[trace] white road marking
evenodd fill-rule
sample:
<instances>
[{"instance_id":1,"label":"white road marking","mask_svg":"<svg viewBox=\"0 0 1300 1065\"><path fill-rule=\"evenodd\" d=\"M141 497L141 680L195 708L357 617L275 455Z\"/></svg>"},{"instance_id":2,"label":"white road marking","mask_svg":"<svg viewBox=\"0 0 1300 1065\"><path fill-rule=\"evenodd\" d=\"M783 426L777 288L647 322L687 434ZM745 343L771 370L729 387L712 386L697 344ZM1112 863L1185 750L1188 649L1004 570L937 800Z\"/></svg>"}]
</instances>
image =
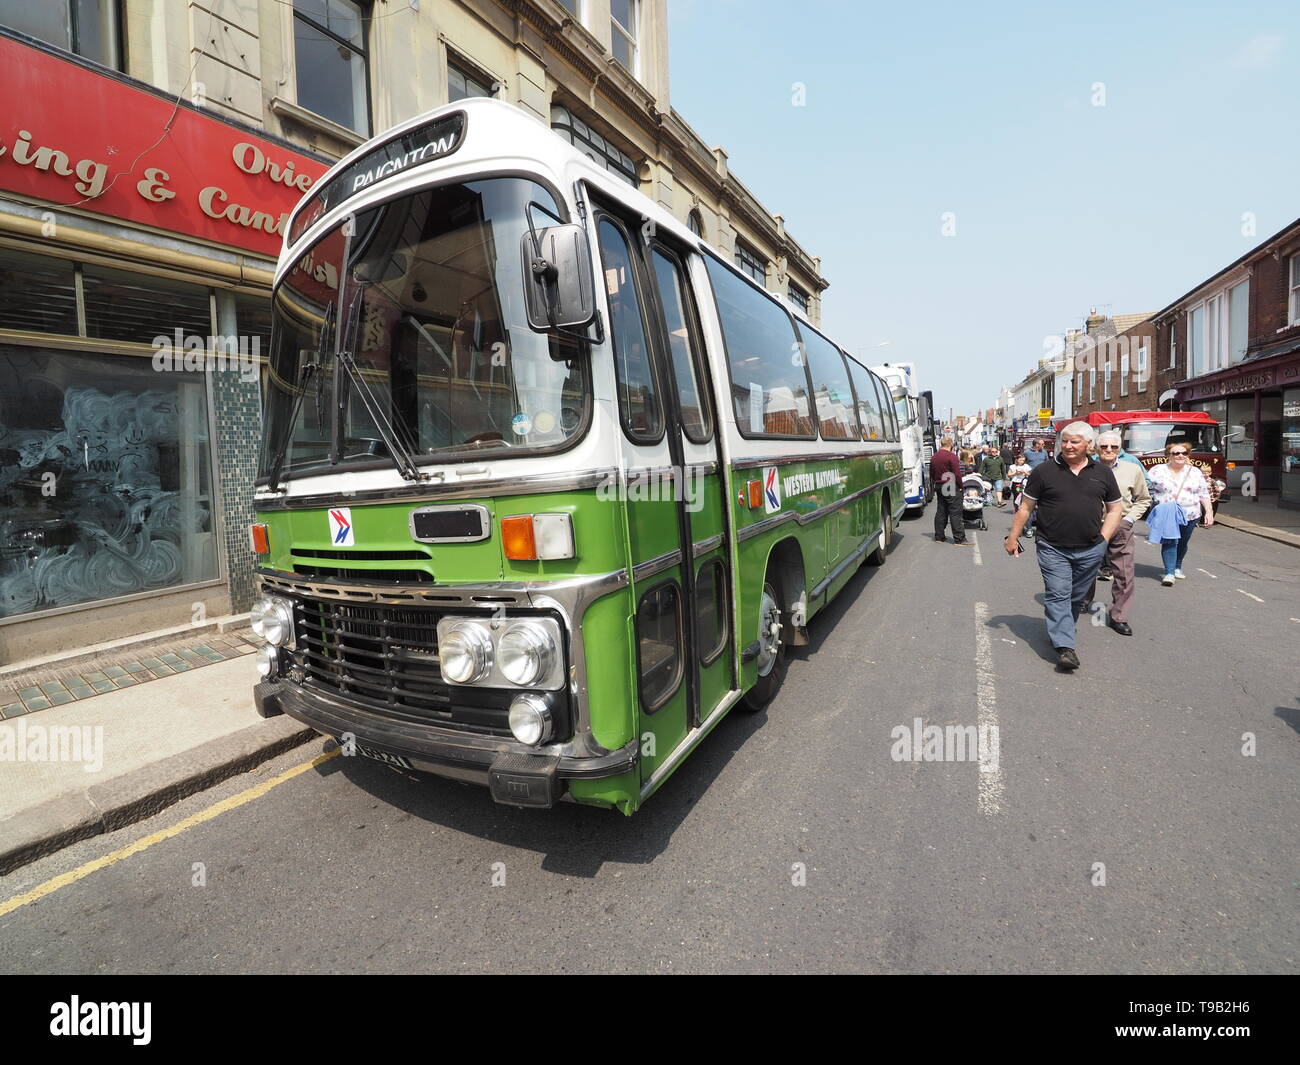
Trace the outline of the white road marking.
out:
<instances>
[{"instance_id":1,"label":"white road marking","mask_svg":"<svg viewBox=\"0 0 1300 1065\"><path fill-rule=\"evenodd\" d=\"M1211 573L1210 572L1198 567L1198 571L1208 576L1212 579L1218 579L1216 575Z\"/></svg>"},{"instance_id":2,"label":"white road marking","mask_svg":"<svg viewBox=\"0 0 1300 1065\"><path fill-rule=\"evenodd\" d=\"M982 565L982 559L977 535L972 531L970 538L973 545L973 554L975 565Z\"/></svg>"},{"instance_id":3,"label":"white road marking","mask_svg":"<svg viewBox=\"0 0 1300 1065\"><path fill-rule=\"evenodd\" d=\"M1242 594L1260 603L1266 602L1261 598L1243 590L1239 588L1237 590Z\"/></svg>"},{"instance_id":4,"label":"white road marking","mask_svg":"<svg viewBox=\"0 0 1300 1065\"><path fill-rule=\"evenodd\" d=\"M991 742L987 747L981 744L978 779L978 806L981 813L989 817L1000 812L1000 803L1004 787L1000 759L1000 747L992 650L987 624L989 611L983 602L975 602L976 641L977 718L980 735L989 735ZM989 748L995 745L997 749L990 752Z\"/></svg>"}]
</instances>

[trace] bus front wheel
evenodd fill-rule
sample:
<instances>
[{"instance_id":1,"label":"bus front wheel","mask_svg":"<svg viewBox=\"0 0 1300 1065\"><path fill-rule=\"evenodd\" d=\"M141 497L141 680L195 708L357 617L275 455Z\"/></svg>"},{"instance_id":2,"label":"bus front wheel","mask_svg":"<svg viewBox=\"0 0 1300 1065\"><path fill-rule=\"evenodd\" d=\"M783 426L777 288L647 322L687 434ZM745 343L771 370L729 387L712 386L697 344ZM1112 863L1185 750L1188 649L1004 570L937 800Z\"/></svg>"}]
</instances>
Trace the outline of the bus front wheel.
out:
<instances>
[{"instance_id":1,"label":"bus front wheel","mask_svg":"<svg viewBox=\"0 0 1300 1065\"><path fill-rule=\"evenodd\" d=\"M770 703L781 686L788 666L781 600L778 588L769 575L764 583L760 605L757 660L758 678L755 684L743 697L742 707L750 711L759 711Z\"/></svg>"}]
</instances>

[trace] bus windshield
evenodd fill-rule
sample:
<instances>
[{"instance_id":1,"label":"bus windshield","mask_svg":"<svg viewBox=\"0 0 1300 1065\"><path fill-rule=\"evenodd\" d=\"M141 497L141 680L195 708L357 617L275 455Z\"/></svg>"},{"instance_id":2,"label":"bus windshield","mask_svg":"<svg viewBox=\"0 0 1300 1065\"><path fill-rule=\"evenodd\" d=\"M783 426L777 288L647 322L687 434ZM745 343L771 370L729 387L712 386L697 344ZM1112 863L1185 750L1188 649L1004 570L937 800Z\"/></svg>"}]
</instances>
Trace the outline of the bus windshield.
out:
<instances>
[{"instance_id":1,"label":"bus windshield","mask_svg":"<svg viewBox=\"0 0 1300 1065\"><path fill-rule=\"evenodd\" d=\"M1215 424L1191 423L1139 422L1120 426L1123 449L1134 454L1148 454L1162 452L1168 444L1176 442L1190 443L1192 452L1214 453L1219 451L1219 427Z\"/></svg>"},{"instance_id":2,"label":"bus windshield","mask_svg":"<svg viewBox=\"0 0 1300 1065\"><path fill-rule=\"evenodd\" d=\"M535 227L547 225L558 210L547 190L525 179L505 178L435 186L365 210L318 241L285 276L273 296L274 327L266 401L261 477L283 470L288 475L389 458L386 427L378 423L377 412L416 462L560 450L584 432L592 402L581 341L531 331L525 309L521 242L528 229L530 203ZM342 373L335 347L350 354L356 373Z\"/></svg>"},{"instance_id":3,"label":"bus windshield","mask_svg":"<svg viewBox=\"0 0 1300 1065\"><path fill-rule=\"evenodd\" d=\"M908 397L905 393L895 393L893 399L896 415L900 430L910 427L915 419Z\"/></svg>"}]
</instances>

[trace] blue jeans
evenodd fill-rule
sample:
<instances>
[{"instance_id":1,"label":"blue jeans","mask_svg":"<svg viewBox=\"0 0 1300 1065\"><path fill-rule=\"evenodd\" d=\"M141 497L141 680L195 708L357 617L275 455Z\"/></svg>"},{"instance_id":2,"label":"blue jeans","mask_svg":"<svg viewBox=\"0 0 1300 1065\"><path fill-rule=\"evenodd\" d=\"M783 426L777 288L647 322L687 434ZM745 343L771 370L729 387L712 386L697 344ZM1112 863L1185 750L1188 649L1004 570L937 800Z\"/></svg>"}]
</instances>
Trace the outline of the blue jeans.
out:
<instances>
[{"instance_id":1,"label":"blue jeans","mask_svg":"<svg viewBox=\"0 0 1300 1065\"><path fill-rule=\"evenodd\" d=\"M1089 590L1098 573L1108 545L1104 540L1093 547L1078 549L1065 549L1037 539L1037 560L1044 580L1045 594L1044 604L1047 630L1053 648L1075 648L1076 623Z\"/></svg>"},{"instance_id":2,"label":"blue jeans","mask_svg":"<svg viewBox=\"0 0 1300 1065\"><path fill-rule=\"evenodd\" d=\"M1162 558L1166 575L1172 575L1176 569L1180 569L1187 552L1189 542L1197 523L1196 521L1189 521L1179 529L1180 537L1176 539L1164 539L1160 540Z\"/></svg>"}]
</instances>

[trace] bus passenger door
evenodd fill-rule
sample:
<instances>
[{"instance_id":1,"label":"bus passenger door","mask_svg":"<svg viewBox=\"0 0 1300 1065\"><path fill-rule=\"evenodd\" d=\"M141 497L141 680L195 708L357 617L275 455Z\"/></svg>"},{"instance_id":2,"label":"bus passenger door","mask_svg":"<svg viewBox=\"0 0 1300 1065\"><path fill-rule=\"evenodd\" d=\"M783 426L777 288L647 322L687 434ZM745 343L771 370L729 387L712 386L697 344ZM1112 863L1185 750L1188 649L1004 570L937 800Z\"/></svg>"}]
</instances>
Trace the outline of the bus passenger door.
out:
<instances>
[{"instance_id":1,"label":"bus passenger door","mask_svg":"<svg viewBox=\"0 0 1300 1065\"><path fill-rule=\"evenodd\" d=\"M675 433L683 477L679 501L684 557L691 570L691 611L694 631L695 687L691 723L697 727L736 685L733 673L729 544L726 527L725 488L710 381L699 320L686 267L685 253L656 238L648 245L647 254L655 290L659 337L669 378L666 391L676 414L670 427Z\"/></svg>"},{"instance_id":2,"label":"bus passenger door","mask_svg":"<svg viewBox=\"0 0 1300 1065\"><path fill-rule=\"evenodd\" d=\"M675 498L681 455L675 405L666 389L660 319L642 243L631 235L639 233L639 222L598 204L593 217L601 264L599 287L609 301L608 347L614 362L621 447L622 507L625 515L633 597L630 634L642 787L685 740L696 717L696 667L693 649L693 572L689 560L690 542L683 543L682 512Z\"/></svg>"}]
</instances>

